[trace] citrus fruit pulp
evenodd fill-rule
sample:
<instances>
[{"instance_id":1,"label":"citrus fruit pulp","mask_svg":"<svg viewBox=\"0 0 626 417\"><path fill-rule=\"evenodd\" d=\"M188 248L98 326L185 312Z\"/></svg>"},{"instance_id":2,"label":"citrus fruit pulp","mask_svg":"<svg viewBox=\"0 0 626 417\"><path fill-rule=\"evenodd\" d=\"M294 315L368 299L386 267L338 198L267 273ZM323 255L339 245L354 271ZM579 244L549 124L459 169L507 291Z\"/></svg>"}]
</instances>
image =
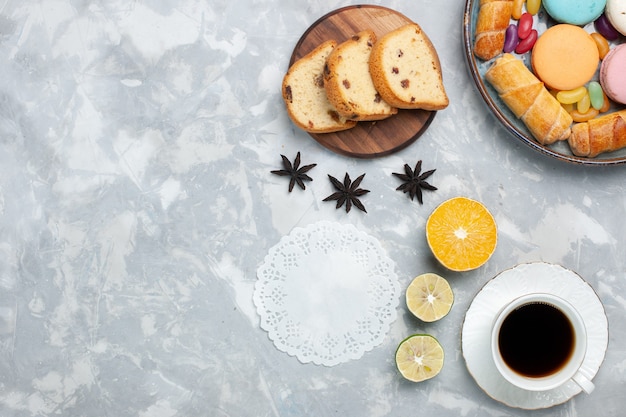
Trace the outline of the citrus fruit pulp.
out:
<instances>
[{"instance_id":1,"label":"citrus fruit pulp","mask_svg":"<svg viewBox=\"0 0 626 417\"><path fill-rule=\"evenodd\" d=\"M433 322L442 318L448 314L452 306L454 300L454 296L451 288L447 280L440 276L433 273L426 273L416 277L407 288L406 295L406 301L408 309L418 318L425 322Z\"/></svg>"},{"instance_id":2,"label":"citrus fruit pulp","mask_svg":"<svg viewBox=\"0 0 626 417\"><path fill-rule=\"evenodd\" d=\"M444 359L444 351L437 339L432 336L424 334L417 334L409 337L402 341L397 348L395 358L397 368L404 378L414 382L420 382L431 378L437 375L443 367Z\"/></svg>"},{"instance_id":3,"label":"citrus fruit pulp","mask_svg":"<svg viewBox=\"0 0 626 417\"><path fill-rule=\"evenodd\" d=\"M426 228L426 235L429 247L437 260L448 269L456 271L468 271L482 266L491 256L495 250L497 239L497 228L494 218L485 206L479 202L465 197L456 197L442 203L432 212L427 221Z\"/></svg>"}]
</instances>

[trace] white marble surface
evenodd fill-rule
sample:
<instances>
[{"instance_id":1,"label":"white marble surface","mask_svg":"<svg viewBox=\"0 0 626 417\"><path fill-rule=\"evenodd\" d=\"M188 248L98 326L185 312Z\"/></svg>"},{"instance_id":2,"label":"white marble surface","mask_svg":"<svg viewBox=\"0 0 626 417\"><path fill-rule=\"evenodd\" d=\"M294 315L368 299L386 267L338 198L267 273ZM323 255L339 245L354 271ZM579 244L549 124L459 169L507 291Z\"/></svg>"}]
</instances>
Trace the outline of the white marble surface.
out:
<instances>
[{"instance_id":1,"label":"white marble surface","mask_svg":"<svg viewBox=\"0 0 626 417\"><path fill-rule=\"evenodd\" d=\"M295 43L309 25L330 10L358 2L343 1L197 0L159 1L3 0L0 11L0 416L203 416L226 417L255 416L557 416L622 415L626 404L626 280L625 167L587 168L551 160L518 143L494 122L471 83L463 57L461 37L462 0L375 1L401 12L420 23L438 49L451 105L438 113L428 131L412 146L394 155L374 160L356 160L333 154L294 127L287 118L280 95L280 83ZM457 298L450 315L440 322L426 325L410 317L403 303L385 341L360 359L332 367L305 364L276 349L260 326L252 300L256 271L270 247L293 228L320 220L350 223L379 239L396 266L401 287L421 272L439 272L450 280ZM526 261L547 261L575 270L594 287L605 307L610 327L609 347L592 395L579 395L563 405L540 411L519 411L493 401L473 382L462 357L460 335L463 316L476 292L496 273ZM478 199L491 210L499 226L499 244L491 260L477 271L448 273L433 260L425 243L424 227L427 216L439 203L458 194ZM398 342L414 332L430 332L442 341L446 354L445 368L437 378L418 385L403 381L394 368L393 355ZM369 213L339 211L321 200L333 191L325 175L342 176L347 171L354 177L366 172L363 187L372 191L362 199ZM437 168L430 182L440 190L425 193L423 206L394 190L398 183L390 174L422 158L425 169ZM304 163L318 163L306 190L287 193L287 181L268 172L280 168L280 153L292 158L301 150Z\"/></svg>"}]
</instances>

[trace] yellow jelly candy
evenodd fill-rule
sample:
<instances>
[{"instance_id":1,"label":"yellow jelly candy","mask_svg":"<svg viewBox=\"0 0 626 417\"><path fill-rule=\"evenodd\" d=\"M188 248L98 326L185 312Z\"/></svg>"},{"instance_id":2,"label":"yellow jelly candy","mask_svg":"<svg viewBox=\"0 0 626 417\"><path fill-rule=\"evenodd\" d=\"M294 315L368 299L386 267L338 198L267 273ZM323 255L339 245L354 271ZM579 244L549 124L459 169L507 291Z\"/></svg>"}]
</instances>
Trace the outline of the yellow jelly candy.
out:
<instances>
[{"instance_id":1,"label":"yellow jelly candy","mask_svg":"<svg viewBox=\"0 0 626 417\"><path fill-rule=\"evenodd\" d=\"M513 19L518 20L519 20L521 16L523 13L523 5L525 0L513 0L513 4L512 15Z\"/></svg>"},{"instance_id":2,"label":"yellow jelly candy","mask_svg":"<svg viewBox=\"0 0 626 417\"><path fill-rule=\"evenodd\" d=\"M527 12L531 14L532 15L536 15L538 12L540 8L541 4L541 0L527 0L526 2L526 6Z\"/></svg>"},{"instance_id":3,"label":"yellow jelly candy","mask_svg":"<svg viewBox=\"0 0 626 417\"><path fill-rule=\"evenodd\" d=\"M577 103L577 109L581 114L585 114L590 109L591 105L590 101L590 97L588 93L586 93Z\"/></svg>"},{"instance_id":4,"label":"yellow jelly candy","mask_svg":"<svg viewBox=\"0 0 626 417\"><path fill-rule=\"evenodd\" d=\"M576 103L580 101L587 92L586 88L583 86L571 90L567 90L559 91L556 96L558 101L563 104L567 104Z\"/></svg>"}]
</instances>

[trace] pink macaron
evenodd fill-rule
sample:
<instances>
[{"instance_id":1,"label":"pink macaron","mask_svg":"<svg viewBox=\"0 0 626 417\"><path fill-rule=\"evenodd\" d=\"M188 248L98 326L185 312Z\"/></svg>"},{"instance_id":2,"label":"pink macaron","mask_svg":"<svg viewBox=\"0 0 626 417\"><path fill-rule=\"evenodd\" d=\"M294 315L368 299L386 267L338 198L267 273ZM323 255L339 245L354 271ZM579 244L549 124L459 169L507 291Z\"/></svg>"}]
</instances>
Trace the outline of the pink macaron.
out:
<instances>
[{"instance_id":1,"label":"pink macaron","mask_svg":"<svg viewBox=\"0 0 626 417\"><path fill-rule=\"evenodd\" d=\"M603 60L600 71L600 82L604 91L609 98L618 103L626 104L626 44L622 44L610 50Z\"/></svg>"}]
</instances>

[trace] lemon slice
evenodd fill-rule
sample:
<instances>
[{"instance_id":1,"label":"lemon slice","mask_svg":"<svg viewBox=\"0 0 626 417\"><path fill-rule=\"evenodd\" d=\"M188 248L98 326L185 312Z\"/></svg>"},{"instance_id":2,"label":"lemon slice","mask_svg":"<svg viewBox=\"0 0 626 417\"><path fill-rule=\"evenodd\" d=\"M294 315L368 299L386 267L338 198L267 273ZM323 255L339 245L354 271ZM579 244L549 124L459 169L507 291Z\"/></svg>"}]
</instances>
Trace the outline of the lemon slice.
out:
<instances>
[{"instance_id":1,"label":"lemon slice","mask_svg":"<svg viewBox=\"0 0 626 417\"><path fill-rule=\"evenodd\" d=\"M428 218L426 225L426 235L429 246L436 259L444 266L453 271L466 271L475 269L483 265L494 253L497 242L497 229L495 219L484 205L477 201L464 197L457 197L446 201L437 207Z\"/></svg>"},{"instance_id":2,"label":"lemon slice","mask_svg":"<svg viewBox=\"0 0 626 417\"><path fill-rule=\"evenodd\" d=\"M454 296L451 288L447 280L437 274L431 273L426 273L416 277L407 288L406 293L406 301L408 309L418 318L425 322L433 322L442 318L448 314L452 306L454 300Z\"/></svg>"},{"instance_id":3,"label":"lemon slice","mask_svg":"<svg viewBox=\"0 0 626 417\"><path fill-rule=\"evenodd\" d=\"M443 367L444 361L444 351L437 339L430 335L424 334L416 334L407 338L400 343L396 351L395 359L397 368L405 379L415 382L420 382L432 378L438 374Z\"/></svg>"}]
</instances>

